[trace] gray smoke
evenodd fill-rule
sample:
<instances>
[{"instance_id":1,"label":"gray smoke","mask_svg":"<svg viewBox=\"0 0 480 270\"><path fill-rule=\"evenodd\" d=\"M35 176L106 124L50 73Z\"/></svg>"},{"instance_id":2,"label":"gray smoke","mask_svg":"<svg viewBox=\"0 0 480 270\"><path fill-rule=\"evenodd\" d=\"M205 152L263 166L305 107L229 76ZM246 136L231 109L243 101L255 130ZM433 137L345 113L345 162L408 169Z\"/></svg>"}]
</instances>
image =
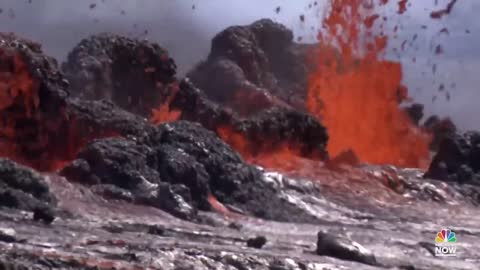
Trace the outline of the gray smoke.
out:
<instances>
[{"instance_id":1,"label":"gray smoke","mask_svg":"<svg viewBox=\"0 0 480 270\"><path fill-rule=\"evenodd\" d=\"M137 0L95 0L85 1L63 0L0 0L0 31L12 31L42 43L46 52L62 61L73 46L88 35L101 32L112 32L133 37L146 38L157 42L168 50L176 61L181 75L197 62L206 57L209 50L211 37L228 26L249 23L261 18L271 18L284 24L294 30L296 37L302 37L305 42L314 41L324 11L323 5L313 6L314 1L302 0ZM400 26L397 38L391 41L387 57L403 61L405 82L415 100L426 105L427 114L433 113L445 116L451 116L460 127L466 129L480 129L480 120L475 117L479 111L477 101L480 78L476 73L480 68L480 54L476 51L480 46L480 21L476 17L480 9L480 2L476 0L459 0L451 14L440 20L432 20L429 16L431 11L445 7L448 0L411 1L406 14L399 17L396 13L396 1L387 7L384 15L388 17L390 31L395 24ZM436 45L442 45L444 53L439 55L435 54ZM404 39L408 41L404 51L398 52ZM442 28L448 28L449 34L438 34ZM305 14L306 21L302 23L298 17ZM279 14L274 10L280 6ZM324 4L329 1L317 1Z\"/></svg>"}]
</instances>

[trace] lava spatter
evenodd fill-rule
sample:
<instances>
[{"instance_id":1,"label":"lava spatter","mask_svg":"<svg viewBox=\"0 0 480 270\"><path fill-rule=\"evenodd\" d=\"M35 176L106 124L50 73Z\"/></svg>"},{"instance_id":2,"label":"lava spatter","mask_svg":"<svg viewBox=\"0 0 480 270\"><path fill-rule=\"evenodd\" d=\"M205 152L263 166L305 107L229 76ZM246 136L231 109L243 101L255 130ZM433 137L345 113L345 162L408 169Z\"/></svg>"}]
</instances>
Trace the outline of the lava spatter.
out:
<instances>
[{"instance_id":1,"label":"lava spatter","mask_svg":"<svg viewBox=\"0 0 480 270\"><path fill-rule=\"evenodd\" d=\"M311 74L307 103L308 110L319 118L327 127L330 137L328 152L333 156L351 148L363 162L382 164L392 164L401 166L424 167L429 157L429 137L414 126L404 111L398 106L408 95L399 93L406 92L402 84L402 67L400 63L382 60L388 40L387 36L377 32L369 19L376 16L376 7L370 7L371 1L357 0L335 0L331 2L331 11L323 22L325 31L319 34L320 44L329 44L337 49L320 50L316 57L319 64L316 71Z\"/></svg>"}]
</instances>

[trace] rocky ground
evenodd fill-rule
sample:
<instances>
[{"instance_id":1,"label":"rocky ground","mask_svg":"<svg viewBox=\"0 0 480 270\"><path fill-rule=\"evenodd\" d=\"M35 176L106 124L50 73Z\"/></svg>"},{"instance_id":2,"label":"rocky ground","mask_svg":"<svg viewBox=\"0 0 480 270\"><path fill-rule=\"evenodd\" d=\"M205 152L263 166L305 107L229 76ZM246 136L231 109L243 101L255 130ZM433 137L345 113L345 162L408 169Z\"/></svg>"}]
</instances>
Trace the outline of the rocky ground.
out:
<instances>
[{"instance_id":1,"label":"rocky ground","mask_svg":"<svg viewBox=\"0 0 480 270\"><path fill-rule=\"evenodd\" d=\"M351 151L332 158L327 153L328 131L319 120L303 109L306 79L310 67L303 57L311 48L293 42L291 31L269 20L261 20L251 25L229 28L214 37L209 58L189 72L192 78L175 78L175 63L158 44L106 34L95 35L79 42L60 69L54 59L44 55L39 44L10 34L0 34L0 202L0 269L467 269L478 269L480 254L473 244L480 234L479 206L480 202L478 133L459 134L447 119L431 119L425 127L437 140L432 148L437 152L428 170L362 165ZM444 228L451 229L457 234L457 257L434 257L436 233ZM406 110L417 125L421 116L421 105ZM225 81L203 80L223 73Z\"/></svg>"},{"instance_id":2,"label":"rocky ground","mask_svg":"<svg viewBox=\"0 0 480 270\"><path fill-rule=\"evenodd\" d=\"M419 171L403 170L402 185L410 187L401 192L395 192L381 181L391 172L391 168L367 168L359 169L363 172L336 172L320 169L316 180L299 179L295 180L272 172L264 172L263 181L274 187L276 196L310 215L314 221L309 224L294 222L275 222L227 210L217 205L215 212L200 212L198 222L190 222L176 218L156 208L134 205L123 201L107 200L95 194L90 189L53 174L44 176L53 193L58 197L61 212L52 224L34 221L30 213L15 211L4 208L0 211L0 262L3 269L252 269L474 269L480 264L480 255L474 241L480 236L479 221L479 210L453 189L440 182L418 178ZM457 232L458 246L457 257L441 258L433 256L435 234L446 226ZM317 234L320 230L330 237L346 238L347 245L356 251L351 254L341 250L336 239L331 243L325 239L320 245L326 245L322 255L317 255ZM258 236L266 237L266 242L263 246L261 241L251 241ZM355 241L365 249L357 249Z\"/></svg>"}]
</instances>

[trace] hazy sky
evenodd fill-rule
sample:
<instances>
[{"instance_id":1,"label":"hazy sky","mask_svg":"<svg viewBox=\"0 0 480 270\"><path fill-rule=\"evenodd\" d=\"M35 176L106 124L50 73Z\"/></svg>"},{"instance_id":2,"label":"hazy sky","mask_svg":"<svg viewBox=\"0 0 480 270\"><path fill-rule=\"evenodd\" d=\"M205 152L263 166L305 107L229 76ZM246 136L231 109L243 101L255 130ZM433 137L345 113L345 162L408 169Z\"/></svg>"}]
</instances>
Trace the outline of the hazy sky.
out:
<instances>
[{"instance_id":1,"label":"hazy sky","mask_svg":"<svg viewBox=\"0 0 480 270\"><path fill-rule=\"evenodd\" d=\"M46 52L60 60L64 59L69 50L84 37L94 33L108 31L131 36L148 38L168 49L183 72L208 54L211 37L226 27L236 24L248 24L258 19L268 17L280 22L294 30L296 36L302 36L306 40L313 40L325 11L323 7L328 0L319 0L317 8L307 8L313 1L297 0L90 0L0 0L0 31L13 31L41 42ZM431 11L445 7L448 0L438 0L438 7L433 6L436 0L408 0L411 4L406 13L400 17L396 13L396 2L392 0L393 4L383 13L388 17L390 27L400 25L397 39L391 41L388 57L401 60L404 65L405 83L416 100L427 105L427 112L450 116L463 128L480 128L480 120L476 117L480 112L479 95L480 75L476 75L480 69L480 53L476 51L480 46L480 21L476 17L480 12L480 0L459 0L452 13L441 20L432 20L429 16ZM393 47L399 47L405 38L408 42L404 52L397 54L393 52ZM435 45L443 45L444 54L435 55ZM442 28L448 28L449 34L438 34ZM302 23L299 19L300 14L306 15L306 22ZM437 92L441 84L445 84L445 91ZM433 74L432 67L435 63L438 69ZM278 5L282 8L277 15L275 9ZM447 102L446 91L450 93L451 99ZM95 8L90 8L90 4L96 4ZM414 64L412 58L417 58ZM431 99L436 96L434 103Z\"/></svg>"}]
</instances>

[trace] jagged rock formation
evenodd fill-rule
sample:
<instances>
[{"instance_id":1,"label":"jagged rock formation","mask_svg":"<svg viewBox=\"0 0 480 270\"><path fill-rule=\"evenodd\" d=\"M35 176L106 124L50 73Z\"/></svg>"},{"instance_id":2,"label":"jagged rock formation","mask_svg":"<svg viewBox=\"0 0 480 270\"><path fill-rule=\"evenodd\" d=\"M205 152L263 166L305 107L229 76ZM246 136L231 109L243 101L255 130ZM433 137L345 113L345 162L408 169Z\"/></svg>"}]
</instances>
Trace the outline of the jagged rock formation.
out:
<instances>
[{"instance_id":1,"label":"jagged rock formation","mask_svg":"<svg viewBox=\"0 0 480 270\"><path fill-rule=\"evenodd\" d=\"M57 202L55 196L51 193L47 184L41 175L29 168L19 165L12 161L6 159L0 158L0 207L7 207L38 213L53 212Z\"/></svg>"},{"instance_id":2,"label":"jagged rock formation","mask_svg":"<svg viewBox=\"0 0 480 270\"><path fill-rule=\"evenodd\" d=\"M242 158L212 132L203 128L198 124L182 121L161 125L142 138L133 139L117 138L96 140L83 149L74 161L60 172L69 179L87 185L117 198L158 207L181 218L191 219L195 217L195 209L210 210L212 206L208 197L213 196L225 205L231 205L243 212L269 219L282 220L298 219L307 221L310 217L302 211L293 209L275 196L276 191L264 183L262 173L254 167L245 163Z\"/></svg>"},{"instance_id":3,"label":"jagged rock formation","mask_svg":"<svg viewBox=\"0 0 480 270\"><path fill-rule=\"evenodd\" d=\"M263 19L246 26L232 26L217 34L212 41L211 50L207 60L195 67L188 75L196 85L207 93L208 97L222 104L227 105L243 115L248 115L272 106L289 104L297 109L303 109L308 85L307 75L309 67L306 59L309 46L293 43L293 32L284 26L267 19Z\"/></svg>"},{"instance_id":4,"label":"jagged rock formation","mask_svg":"<svg viewBox=\"0 0 480 270\"><path fill-rule=\"evenodd\" d=\"M120 107L130 112L149 117L152 109L162 103L165 97L165 90L175 79L176 67L174 61L169 57L168 52L155 43L110 34L102 33L84 39L69 53L67 62L63 64L62 68L71 84L71 95L90 100L106 99L113 102Z\"/></svg>"}]
</instances>

